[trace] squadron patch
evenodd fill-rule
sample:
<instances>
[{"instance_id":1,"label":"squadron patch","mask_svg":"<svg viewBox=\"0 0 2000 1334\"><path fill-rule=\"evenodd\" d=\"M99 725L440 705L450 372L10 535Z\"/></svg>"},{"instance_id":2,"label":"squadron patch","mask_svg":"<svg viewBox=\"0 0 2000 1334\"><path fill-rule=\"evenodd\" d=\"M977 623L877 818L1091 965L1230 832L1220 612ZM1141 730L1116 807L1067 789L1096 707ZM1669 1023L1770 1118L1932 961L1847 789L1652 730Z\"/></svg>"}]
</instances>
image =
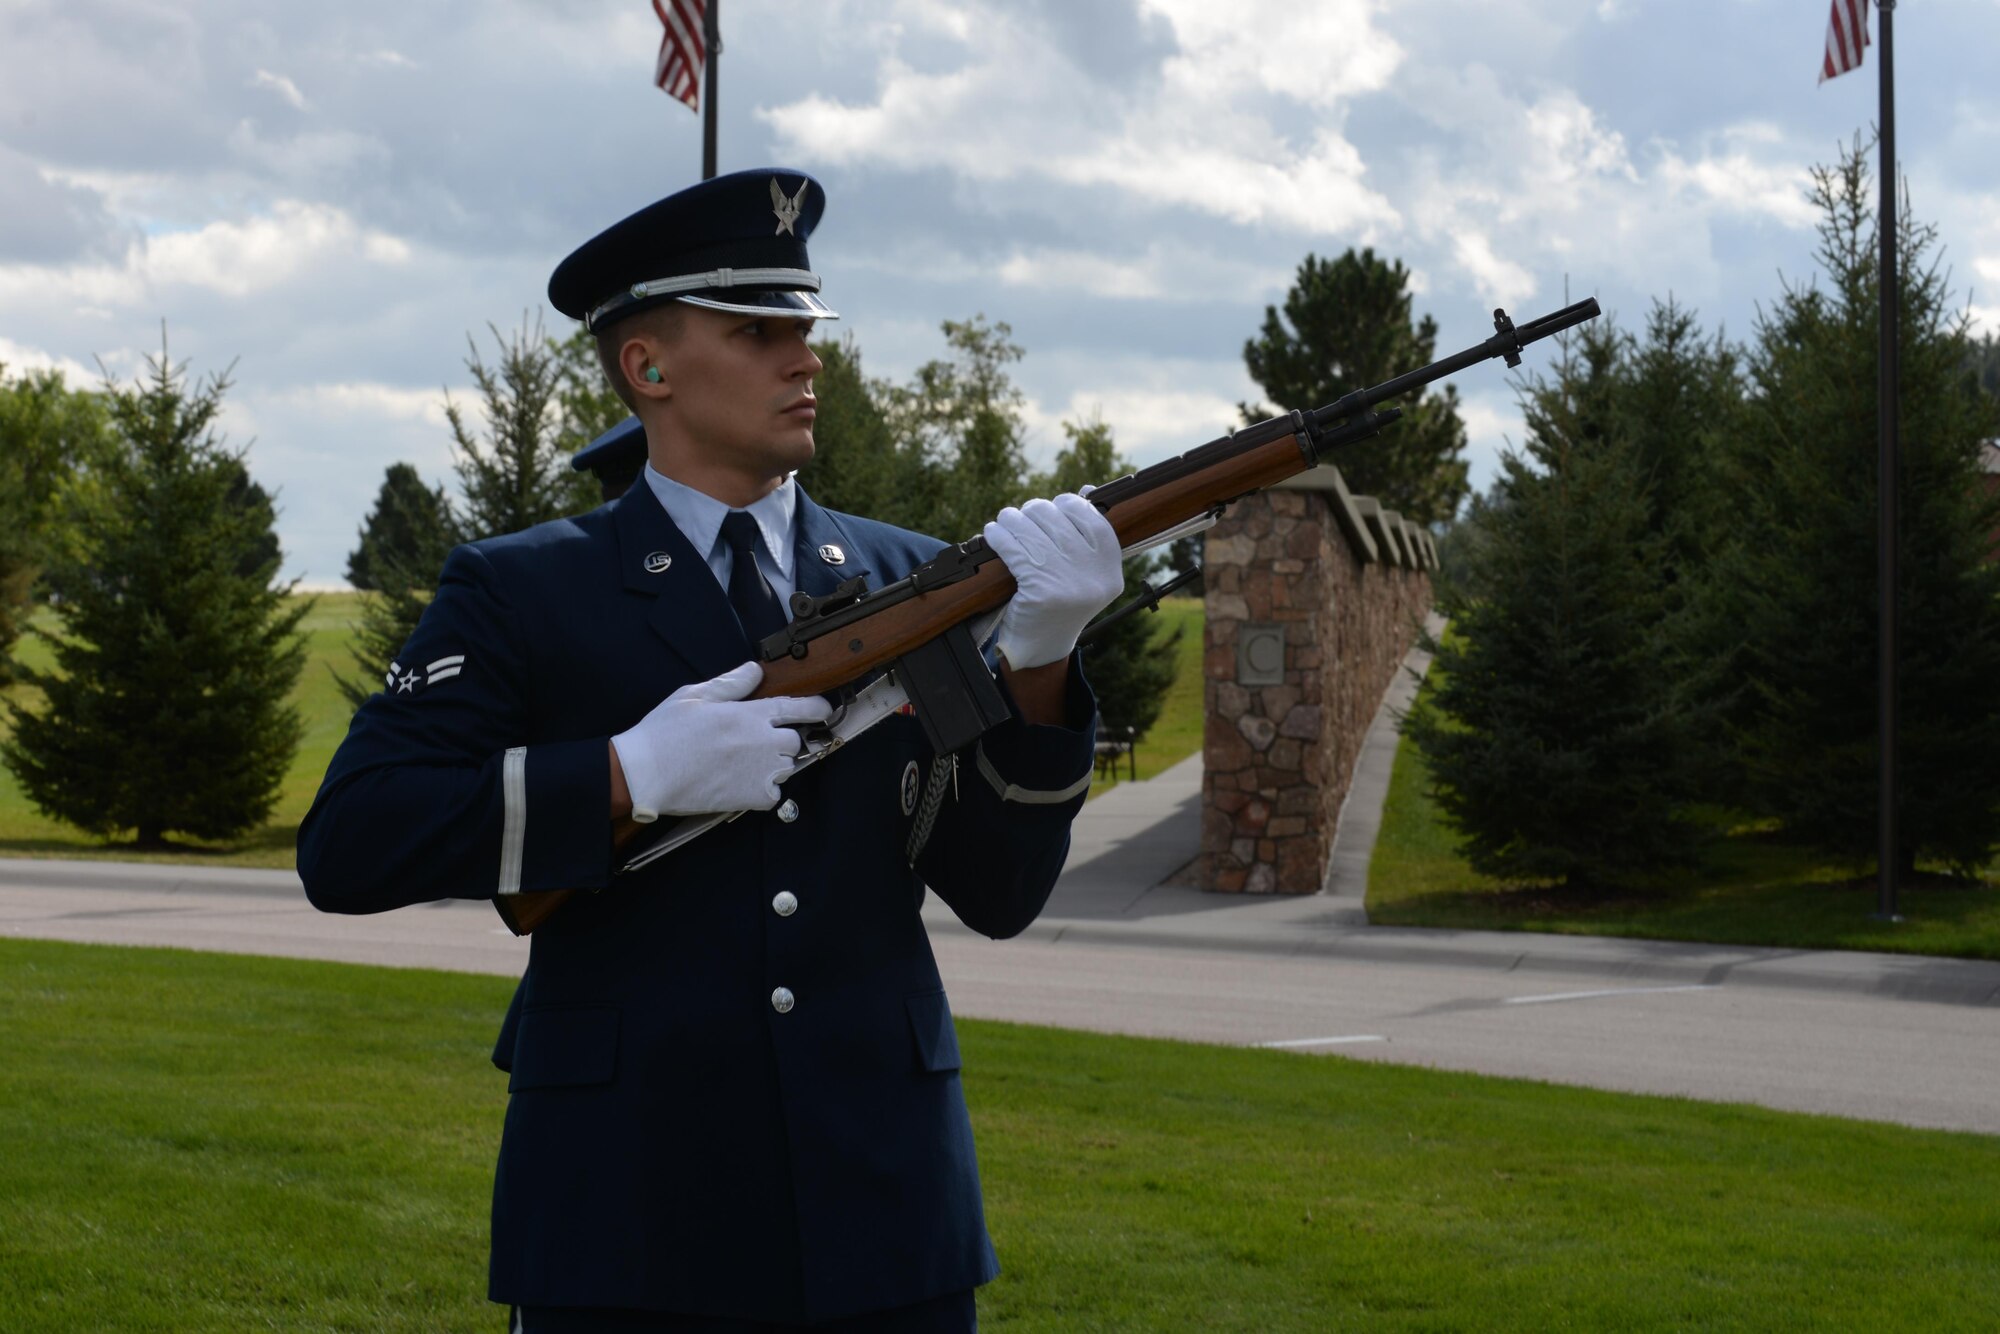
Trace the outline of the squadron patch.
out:
<instances>
[{"instance_id":1,"label":"squadron patch","mask_svg":"<svg viewBox=\"0 0 2000 1334\"><path fill-rule=\"evenodd\" d=\"M462 674L466 655L458 654L440 658L429 663L420 670L413 666L406 669L399 662L392 662L385 676L385 691L398 695L416 694L427 686Z\"/></svg>"},{"instance_id":2,"label":"squadron patch","mask_svg":"<svg viewBox=\"0 0 2000 1334\"><path fill-rule=\"evenodd\" d=\"M916 808L919 792L919 766L914 760L907 764L900 781L900 798L902 811L905 816L912 815Z\"/></svg>"}]
</instances>

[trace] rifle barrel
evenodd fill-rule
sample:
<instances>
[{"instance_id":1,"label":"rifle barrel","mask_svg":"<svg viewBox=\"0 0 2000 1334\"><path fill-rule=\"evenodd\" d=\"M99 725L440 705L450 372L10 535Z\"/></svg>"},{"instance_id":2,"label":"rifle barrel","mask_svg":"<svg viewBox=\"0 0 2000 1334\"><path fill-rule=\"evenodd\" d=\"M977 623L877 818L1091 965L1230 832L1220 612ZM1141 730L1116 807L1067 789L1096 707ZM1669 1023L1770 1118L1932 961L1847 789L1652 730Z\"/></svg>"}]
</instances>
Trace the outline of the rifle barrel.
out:
<instances>
[{"instance_id":1,"label":"rifle barrel","mask_svg":"<svg viewBox=\"0 0 2000 1334\"><path fill-rule=\"evenodd\" d=\"M1602 312L1596 299L1588 298L1518 326L1507 323L1503 311L1495 310L1496 325L1500 327L1493 336L1465 350L1369 388L1355 391L1332 404L1307 414L1315 426L1322 427L1352 417L1366 409L1497 356L1517 357L1521 348L1597 317Z\"/></svg>"}]
</instances>

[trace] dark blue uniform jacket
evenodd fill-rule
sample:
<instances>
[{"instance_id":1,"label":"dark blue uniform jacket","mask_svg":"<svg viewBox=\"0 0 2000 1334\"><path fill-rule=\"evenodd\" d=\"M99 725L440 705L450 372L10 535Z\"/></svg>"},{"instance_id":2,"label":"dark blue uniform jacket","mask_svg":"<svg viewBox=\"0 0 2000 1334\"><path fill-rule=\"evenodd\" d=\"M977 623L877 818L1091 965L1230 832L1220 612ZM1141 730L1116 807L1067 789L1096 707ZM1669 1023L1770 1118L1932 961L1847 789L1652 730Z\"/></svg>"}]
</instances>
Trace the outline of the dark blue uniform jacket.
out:
<instances>
[{"instance_id":1,"label":"dark blue uniform jacket","mask_svg":"<svg viewBox=\"0 0 2000 1334\"><path fill-rule=\"evenodd\" d=\"M607 742L682 684L708 679L747 659L751 651L717 580L643 484L596 512L455 550L417 633L353 722L299 834L299 869L313 904L331 912L372 912L445 897L488 898L500 890L586 889L532 936L531 960L493 1059L512 1074L493 1202L490 1296L517 1305L641 1308L770 1320L824 1319L906 1304L986 1282L998 1271L984 1223L952 1019L918 911L926 883L971 927L995 938L1020 933L1039 913L1060 870L1089 773L1094 703L1072 662L1069 729L1007 722L967 752L914 870L906 860L913 800L932 759L915 718L895 716L785 786L795 814L751 813L638 871L612 880ZM859 573L880 587L938 551L936 540L820 508L801 495L796 530L798 587L816 595Z\"/></svg>"}]
</instances>

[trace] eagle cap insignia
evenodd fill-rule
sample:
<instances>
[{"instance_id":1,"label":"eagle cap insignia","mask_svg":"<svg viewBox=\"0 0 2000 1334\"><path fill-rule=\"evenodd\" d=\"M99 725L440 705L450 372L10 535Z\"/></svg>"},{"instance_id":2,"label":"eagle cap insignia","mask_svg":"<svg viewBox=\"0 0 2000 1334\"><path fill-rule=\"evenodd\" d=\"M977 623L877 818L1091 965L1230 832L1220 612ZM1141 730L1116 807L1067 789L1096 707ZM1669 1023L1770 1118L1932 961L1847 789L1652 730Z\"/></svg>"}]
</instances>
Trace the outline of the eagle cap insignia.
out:
<instances>
[{"instance_id":1,"label":"eagle cap insignia","mask_svg":"<svg viewBox=\"0 0 2000 1334\"><path fill-rule=\"evenodd\" d=\"M775 175L768 181L774 211L778 225L775 234L796 234L793 227L799 218L809 183L802 180L795 195L788 197Z\"/></svg>"}]
</instances>

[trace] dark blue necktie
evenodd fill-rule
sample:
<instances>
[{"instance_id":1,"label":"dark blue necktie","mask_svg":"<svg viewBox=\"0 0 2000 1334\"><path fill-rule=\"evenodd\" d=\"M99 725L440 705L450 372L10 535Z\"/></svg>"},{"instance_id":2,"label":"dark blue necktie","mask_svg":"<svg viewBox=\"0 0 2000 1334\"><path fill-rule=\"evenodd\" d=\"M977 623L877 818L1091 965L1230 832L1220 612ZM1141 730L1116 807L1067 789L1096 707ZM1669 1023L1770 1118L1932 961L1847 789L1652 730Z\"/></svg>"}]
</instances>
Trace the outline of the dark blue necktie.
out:
<instances>
[{"instance_id":1,"label":"dark blue necktie","mask_svg":"<svg viewBox=\"0 0 2000 1334\"><path fill-rule=\"evenodd\" d=\"M728 591L729 599L746 634L754 644L784 628L788 619L781 601L765 577L756 559L756 552L762 541L756 521L747 511L731 511L724 519L720 532L732 553L732 566Z\"/></svg>"}]
</instances>

